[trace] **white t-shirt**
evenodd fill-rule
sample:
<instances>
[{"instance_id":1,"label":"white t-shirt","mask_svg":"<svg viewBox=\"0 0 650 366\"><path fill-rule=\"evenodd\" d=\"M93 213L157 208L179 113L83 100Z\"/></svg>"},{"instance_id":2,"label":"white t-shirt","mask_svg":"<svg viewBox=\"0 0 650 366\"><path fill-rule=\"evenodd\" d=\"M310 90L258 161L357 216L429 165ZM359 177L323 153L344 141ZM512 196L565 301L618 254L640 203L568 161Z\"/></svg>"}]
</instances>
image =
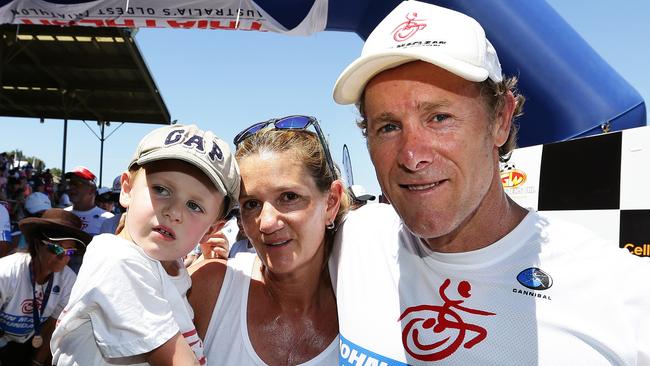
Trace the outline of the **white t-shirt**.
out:
<instances>
[{"instance_id":1,"label":"white t-shirt","mask_svg":"<svg viewBox=\"0 0 650 366\"><path fill-rule=\"evenodd\" d=\"M329 265L337 297L341 341L340 364L420 365L434 362L455 365L649 365L650 359L650 264L611 243L604 242L585 229L571 223L548 219L532 211L509 235L487 247L466 253L434 253L404 226L392 207L385 205L369 205L351 213L338 234Z\"/></svg>"},{"instance_id":2,"label":"white t-shirt","mask_svg":"<svg viewBox=\"0 0 650 366\"><path fill-rule=\"evenodd\" d=\"M211 365L231 365L244 366L249 365L266 366L263 360L258 356L253 347L248 333L247 316L249 288L255 261L257 255L253 253L239 253L235 258L227 260L228 266L216 305L213 312L205 337L205 349ZM299 366L327 366L336 365L338 358L338 346L339 340L337 336L329 346L318 355Z\"/></svg>"},{"instance_id":3,"label":"white t-shirt","mask_svg":"<svg viewBox=\"0 0 650 366\"><path fill-rule=\"evenodd\" d=\"M112 213L108 212L97 206L96 206L89 210L83 211L73 210L71 206L64 209L73 213L81 219L82 225L81 229L86 232L94 236L100 234L101 228L103 221L114 216Z\"/></svg>"},{"instance_id":4,"label":"white t-shirt","mask_svg":"<svg viewBox=\"0 0 650 366\"><path fill-rule=\"evenodd\" d=\"M12 242L11 228L10 217L8 212L4 205L0 204L0 242L4 241L7 242Z\"/></svg>"},{"instance_id":5,"label":"white t-shirt","mask_svg":"<svg viewBox=\"0 0 650 366\"><path fill-rule=\"evenodd\" d=\"M111 234L102 234L95 237L89 246L68 303L52 336L51 347L53 354L53 363L59 366L76 365L147 364L143 355L160 346L179 332L183 335L202 365L207 362L203 354L203 345L192 322L193 313L185 295L191 284L187 271L181 266L181 273L175 277L168 275L160 262L146 255L141 248L129 241Z\"/></svg>"},{"instance_id":6,"label":"white t-shirt","mask_svg":"<svg viewBox=\"0 0 650 366\"><path fill-rule=\"evenodd\" d=\"M115 232L119 224L122 214L123 213L121 213L114 215L114 216L103 221L100 228L100 233L116 234L115 233Z\"/></svg>"},{"instance_id":7,"label":"white t-shirt","mask_svg":"<svg viewBox=\"0 0 650 366\"><path fill-rule=\"evenodd\" d=\"M0 326L5 333L0 339L0 349L9 341L23 343L31 337L34 333L32 312L34 295L29 273L29 265L32 257L27 253L18 252L0 259ZM67 303L76 277L73 271L66 266L61 272L53 273L52 286L46 306L39 319L42 324L51 317L57 318ZM37 302L42 304L47 287L47 283L35 285Z\"/></svg>"}]
</instances>

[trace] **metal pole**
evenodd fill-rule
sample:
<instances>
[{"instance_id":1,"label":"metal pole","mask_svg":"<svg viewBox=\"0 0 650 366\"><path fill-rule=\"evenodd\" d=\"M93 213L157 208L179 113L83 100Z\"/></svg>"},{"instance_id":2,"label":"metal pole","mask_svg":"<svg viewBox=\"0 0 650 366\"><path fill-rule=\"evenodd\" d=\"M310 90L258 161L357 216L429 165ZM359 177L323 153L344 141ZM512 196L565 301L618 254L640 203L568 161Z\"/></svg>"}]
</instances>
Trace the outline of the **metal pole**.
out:
<instances>
[{"instance_id":1,"label":"metal pole","mask_svg":"<svg viewBox=\"0 0 650 366\"><path fill-rule=\"evenodd\" d=\"M63 142L63 146L62 167L62 174L65 174L66 170L66 158L67 140L67 136L68 120L64 118L64 125Z\"/></svg>"},{"instance_id":2,"label":"metal pole","mask_svg":"<svg viewBox=\"0 0 650 366\"><path fill-rule=\"evenodd\" d=\"M101 143L100 158L100 166L99 183L98 187L102 187L103 164L103 157L104 145L105 137L104 139L105 133L105 121L100 121L101 127L101 135L100 139Z\"/></svg>"}]
</instances>

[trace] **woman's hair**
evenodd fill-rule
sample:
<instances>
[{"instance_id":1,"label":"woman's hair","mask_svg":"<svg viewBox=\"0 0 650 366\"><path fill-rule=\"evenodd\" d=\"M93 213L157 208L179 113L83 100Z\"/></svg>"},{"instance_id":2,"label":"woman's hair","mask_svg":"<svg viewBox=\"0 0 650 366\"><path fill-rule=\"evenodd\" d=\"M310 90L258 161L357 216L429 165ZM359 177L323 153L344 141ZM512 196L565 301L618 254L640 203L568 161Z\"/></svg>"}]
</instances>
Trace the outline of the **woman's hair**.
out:
<instances>
[{"instance_id":1,"label":"woman's hair","mask_svg":"<svg viewBox=\"0 0 650 366\"><path fill-rule=\"evenodd\" d=\"M478 84L481 95L491 115L491 121L492 123L505 104L507 92L512 92L515 99L515 103L509 135L505 143L499 147L499 160L502 162L507 162L511 156L512 150L516 148L516 144L518 132L518 124L515 120L523 114L523 106L525 102L525 97L517 89L518 78L514 76L510 77L504 77L502 81L497 83L489 79ZM362 135L367 138L367 118L365 110L365 91L361 97L357 105L361 118L357 123L362 132Z\"/></svg>"},{"instance_id":2,"label":"woman's hair","mask_svg":"<svg viewBox=\"0 0 650 366\"><path fill-rule=\"evenodd\" d=\"M235 156L238 161L252 155L264 153L281 153L290 151L293 160L302 162L304 166L320 191L324 193L329 191L332 183L340 178L339 168L335 166L330 169L322 146L318 137L315 133L304 130L261 130L238 144ZM344 188L339 209L335 218L333 230L326 230L326 259L330 252L335 231L342 222L350 206L351 200Z\"/></svg>"},{"instance_id":3,"label":"woman's hair","mask_svg":"<svg viewBox=\"0 0 650 366\"><path fill-rule=\"evenodd\" d=\"M42 249L41 246L41 236L40 234L38 235L33 235L29 237L25 237L26 243L27 241L28 251L32 259L36 261L39 260L38 256L38 252Z\"/></svg>"}]
</instances>

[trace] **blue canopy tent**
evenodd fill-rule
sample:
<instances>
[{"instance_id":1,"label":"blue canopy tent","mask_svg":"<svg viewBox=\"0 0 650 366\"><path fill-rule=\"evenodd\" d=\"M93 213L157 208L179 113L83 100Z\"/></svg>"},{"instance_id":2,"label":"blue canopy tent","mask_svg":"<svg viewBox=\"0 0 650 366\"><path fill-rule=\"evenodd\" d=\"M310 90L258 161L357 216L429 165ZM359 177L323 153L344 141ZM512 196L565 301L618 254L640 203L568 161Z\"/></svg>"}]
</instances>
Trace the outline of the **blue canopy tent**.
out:
<instances>
[{"instance_id":1,"label":"blue canopy tent","mask_svg":"<svg viewBox=\"0 0 650 366\"><path fill-rule=\"evenodd\" d=\"M520 75L520 89L527 98L524 116L520 119L519 146L528 146L602 133L604 129L612 131L647 125L645 104L640 94L591 48L563 18L543 0L510 1L500 0L439 0L427 2L453 9L471 16L480 22L498 53L505 75ZM330 0L326 30L353 31L365 40L375 27L401 0L372 1L368 0L345 1ZM256 2L288 27L295 26L308 11L314 1L308 0L293 1L289 7L285 2L259 0Z\"/></svg>"},{"instance_id":2,"label":"blue canopy tent","mask_svg":"<svg viewBox=\"0 0 650 366\"><path fill-rule=\"evenodd\" d=\"M527 98L525 114L520 121L519 146L527 146L570 139L599 133L646 125L645 104L640 94L597 54L544 0L511 1L499 0L430 0L429 2L456 10L472 16L482 24L489 38L497 50L505 74L520 76L520 89ZM188 0L177 6L170 0L98 0L92 1L70 0L41 1L21 0L0 0L0 23L29 24L72 24L102 26L145 27L175 26L214 29L239 29L240 20L249 21L247 30L267 30L291 32L319 7L324 18L324 30L351 31L365 39L379 21L398 4L400 0L302 0L284 1L260 0ZM122 11L106 12L98 9L118 9L121 5ZM49 9L37 9L35 4L46 4ZM237 19L227 20L227 12Z\"/></svg>"}]
</instances>

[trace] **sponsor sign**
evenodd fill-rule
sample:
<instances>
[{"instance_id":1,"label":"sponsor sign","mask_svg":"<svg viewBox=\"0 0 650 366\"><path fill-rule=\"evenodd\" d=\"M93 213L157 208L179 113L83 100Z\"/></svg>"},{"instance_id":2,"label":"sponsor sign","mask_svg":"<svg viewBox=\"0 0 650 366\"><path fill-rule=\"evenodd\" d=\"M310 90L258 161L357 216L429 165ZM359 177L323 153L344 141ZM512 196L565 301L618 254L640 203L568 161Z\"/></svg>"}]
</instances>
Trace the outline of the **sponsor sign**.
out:
<instances>
[{"instance_id":1,"label":"sponsor sign","mask_svg":"<svg viewBox=\"0 0 650 366\"><path fill-rule=\"evenodd\" d=\"M0 7L0 23L70 26L74 25L100 27L138 27L156 28L211 29L261 31L268 31L298 35L307 35L324 30L327 22L327 0L316 0L304 19L294 29L288 29L273 18L252 0L192 0L180 2L172 0L131 0L127 2L122 0L70 1L63 3L59 1L29 0L13 0Z\"/></svg>"}]
</instances>

